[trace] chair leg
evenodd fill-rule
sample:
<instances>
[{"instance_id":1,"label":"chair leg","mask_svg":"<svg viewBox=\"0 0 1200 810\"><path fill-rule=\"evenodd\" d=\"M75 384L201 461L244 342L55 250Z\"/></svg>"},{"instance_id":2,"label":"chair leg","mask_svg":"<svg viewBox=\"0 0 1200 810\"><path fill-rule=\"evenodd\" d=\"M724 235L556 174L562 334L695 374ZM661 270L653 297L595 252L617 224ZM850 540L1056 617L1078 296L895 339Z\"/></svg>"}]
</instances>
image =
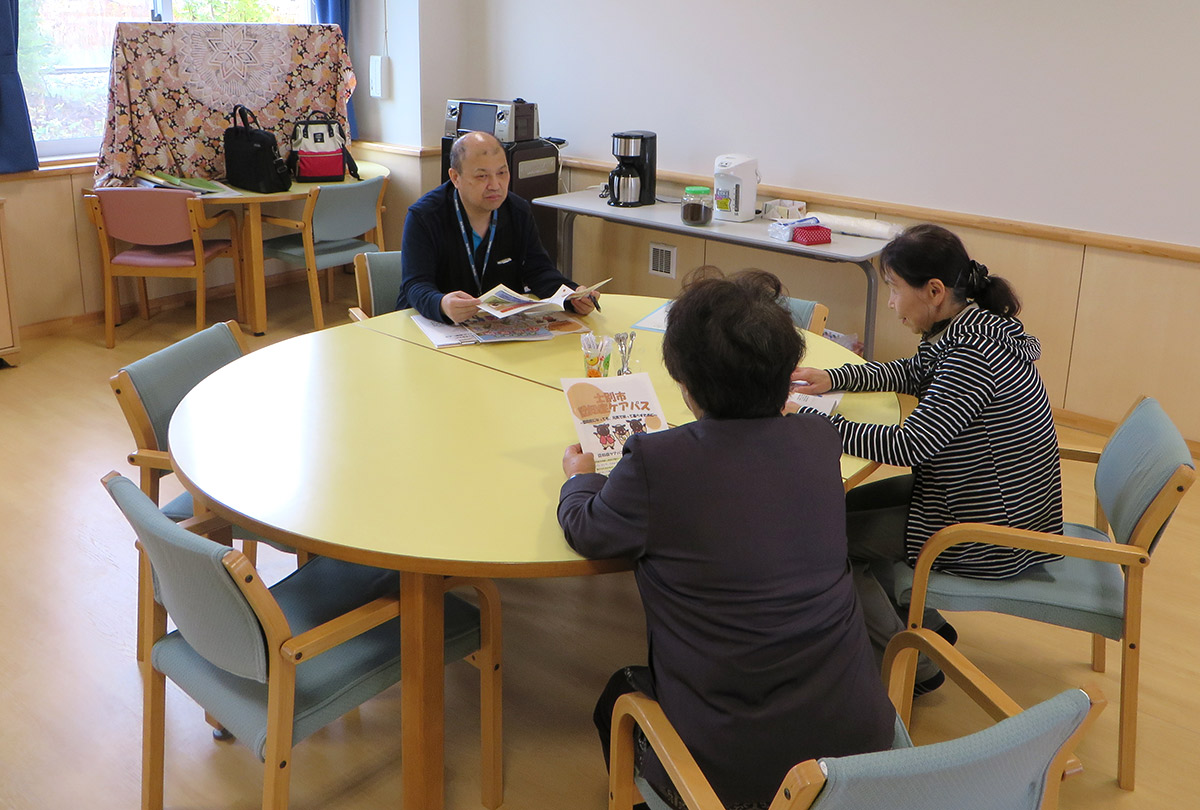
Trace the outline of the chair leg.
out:
<instances>
[{"instance_id":1,"label":"chair leg","mask_svg":"<svg viewBox=\"0 0 1200 810\"><path fill-rule=\"evenodd\" d=\"M257 557L258 543L253 540L241 540L242 551L251 565L257 565Z\"/></svg>"},{"instance_id":2,"label":"chair leg","mask_svg":"<svg viewBox=\"0 0 1200 810\"><path fill-rule=\"evenodd\" d=\"M461 582L473 586L478 597L481 626L481 648L467 659L480 670L481 742L481 799L484 806L493 810L502 804L503 800L502 661L502 623L499 591L491 580L471 578Z\"/></svg>"},{"instance_id":3,"label":"chair leg","mask_svg":"<svg viewBox=\"0 0 1200 810\"><path fill-rule=\"evenodd\" d=\"M143 683L142 783L142 810L162 810L163 804L165 713L165 675L153 667L148 651L140 665ZM155 603L146 626L150 645L165 634L167 626L166 610Z\"/></svg>"},{"instance_id":4,"label":"chair leg","mask_svg":"<svg viewBox=\"0 0 1200 810\"><path fill-rule=\"evenodd\" d=\"M137 282L139 297L139 313L144 320L149 320L150 316L147 282L145 277L139 277Z\"/></svg>"},{"instance_id":5,"label":"chair leg","mask_svg":"<svg viewBox=\"0 0 1200 810\"><path fill-rule=\"evenodd\" d=\"M116 318L119 311L120 303L119 293L116 279L106 267L103 278L104 288L105 333L106 347L112 349L115 345L115 332Z\"/></svg>"},{"instance_id":6,"label":"chair leg","mask_svg":"<svg viewBox=\"0 0 1200 810\"><path fill-rule=\"evenodd\" d=\"M163 810L165 712L165 676L153 668L148 661L143 663L143 729L142 752L142 810Z\"/></svg>"},{"instance_id":7,"label":"chair leg","mask_svg":"<svg viewBox=\"0 0 1200 810\"><path fill-rule=\"evenodd\" d=\"M153 575L148 556L144 550L139 549L137 596L137 607L136 658L138 662L150 662L150 647L153 642L153 626L155 605L153 591Z\"/></svg>"},{"instance_id":8,"label":"chair leg","mask_svg":"<svg viewBox=\"0 0 1200 810\"><path fill-rule=\"evenodd\" d=\"M326 300L331 303L334 301L334 277L339 267L330 267L325 270L326 276Z\"/></svg>"},{"instance_id":9,"label":"chair leg","mask_svg":"<svg viewBox=\"0 0 1200 810\"><path fill-rule=\"evenodd\" d=\"M1092 639L1092 669L1096 672L1104 672L1106 667L1106 638L1098 634L1093 634Z\"/></svg>"},{"instance_id":10,"label":"chair leg","mask_svg":"<svg viewBox=\"0 0 1200 810\"><path fill-rule=\"evenodd\" d=\"M318 270L310 266L306 270L307 275L315 329L319 330L324 328L323 313L323 307L319 287Z\"/></svg>"},{"instance_id":11,"label":"chair leg","mask_svg":"<svg viewBox=\"0 0 1200 810\"><path fill-rule=\"evenodd\" d=\"M1122 789L1132 791L1135 784L1135 767L1139 695L1138 691L1140 660L1140 652L1138 645L1130 643L1126 640L1123 648L1121 682L1121 698L1119 732L1118 784Z\"/></svg>"},{"instance_id":12,"label":"chair leg","mask_svg":"<svg viewBox=\"0 0 1200 810\"><path fill-rule=\"evenodd\" d=\"M196 281L197 285L196 302L196 332L204 330L206 323L206 302L207 294L205 274L203 268L201 268Z\"/></svg>"},{"instance_id":13,"label":"chair leg","mask_svg":"<svg viewBox=\"0 0 1200 810\"><path fill-rule=\"evenodd\" d=\"M290 784L291 754L295 703L295 666L289 663L272 668L269 687L263 790L262 810L287 810Z\"/></svg>"}]
</instances>

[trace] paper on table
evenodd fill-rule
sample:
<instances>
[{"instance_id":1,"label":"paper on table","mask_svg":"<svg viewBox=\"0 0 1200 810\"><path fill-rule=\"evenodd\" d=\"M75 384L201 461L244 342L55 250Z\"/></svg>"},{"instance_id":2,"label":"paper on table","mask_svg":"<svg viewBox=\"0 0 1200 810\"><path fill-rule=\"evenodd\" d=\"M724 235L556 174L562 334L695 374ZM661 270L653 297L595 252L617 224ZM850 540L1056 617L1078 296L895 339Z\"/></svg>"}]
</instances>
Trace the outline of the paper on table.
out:
<instances>
[{"instance_id":1,"label":"paper on table","mask_svg":"<svg viewBox=\"0 0 1200 810\"><path fill-rule=\"evenodd\" d=\"M632 328L658 332L665 332L667 322L667 318L672 302L668 301L644 317L633 325Z\"/></svg>"},{"instance_id":2,"label":"paper on table","mask_svg":"<svg viewBox=\"0 0 1200 810\"><path fill-rule=\"evenodd\" d=\"M816 410L827 416L831 415L842 399L844 392L829 392L823 395L804 394L798 391L793 391L789 394L788 401L798 406Z\"/></svg>"},{"instance_id":3,"label":"paper on table","mask_svg":"<svg viewBox=\"0 0 1200 810\"><path fill-rule=\"evenodd\" d=\"M439 348L477 343L479 339L471 330L459 324L445 324L436 322L417 314L412 314L412 320L432 342L435 347Z\"/></svg>"},{"instance_id":4,"label":"paper on table","mask_svg":"<svg viewBox=\"0 0 1200 810\"><path fill-rule=\"evenodd\" d=\"M459 324L446 324L434 321L414 313L411 317L414 322L437 348L495 342L547 340L559 335L587 332L590 327L576 319L562 312L533 313L503 320L486 315L477 315Z\"/></svg>"}]
</instances>

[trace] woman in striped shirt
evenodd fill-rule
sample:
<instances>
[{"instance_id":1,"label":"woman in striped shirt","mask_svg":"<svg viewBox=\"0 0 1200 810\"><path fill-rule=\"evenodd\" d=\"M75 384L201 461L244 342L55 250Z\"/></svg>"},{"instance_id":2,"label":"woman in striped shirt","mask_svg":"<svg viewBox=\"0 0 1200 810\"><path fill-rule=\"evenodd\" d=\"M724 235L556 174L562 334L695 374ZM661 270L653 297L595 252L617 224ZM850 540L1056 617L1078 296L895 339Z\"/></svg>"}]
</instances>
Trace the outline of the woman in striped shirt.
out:
<instances>
[{"instance_id":1,"label":"woman in striped shirt","mask_svg":"<svg viewBox=\"0 0 1200 810\"><path fill-rule=\"evenodd\" d=\"M925 541L936 531L959 522L978 522L1053 533L1062 531L1061 485L1057 441L1048 397L1035 365L1041 347L1016 318L1021 305L1010 285L970 258L958 236L934 224L912 226L889 243L881 253L882 275L889 289L889 305L909 329L922 336L916 356L891 362L848 365L830 370L798 368L792 378L807 394L829 391L893 391L916 396L919 404L901 426L856 423L833 415L847 453L887 464L911 467L913 473L857 487L847 495L849 557L872 642L879 658L890 637L906 626L907 611L895 603L890 570L897 560L913 564ZM953 547L939 557L935 569L964 577L1007 578L1057 556L978 543ZM918 695L939 687L945 678L932 662L922 659L917 671ZM934 611L927 612L924 623L953 642L958 634Z\"/></svg>"}]
</instances>

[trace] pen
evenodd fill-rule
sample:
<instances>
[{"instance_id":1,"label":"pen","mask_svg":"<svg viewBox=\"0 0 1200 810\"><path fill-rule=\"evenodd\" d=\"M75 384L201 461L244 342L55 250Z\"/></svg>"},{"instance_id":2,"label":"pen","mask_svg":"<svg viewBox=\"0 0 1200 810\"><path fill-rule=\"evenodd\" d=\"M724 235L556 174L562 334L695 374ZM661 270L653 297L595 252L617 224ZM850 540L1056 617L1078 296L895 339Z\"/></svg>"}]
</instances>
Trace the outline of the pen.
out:
<instances>
[{"instance_id":1,"label":"pen","mask_svg":"<svg viewBox=\"0 0 1200 810\"><path fill-rule=\"evenodd\" d=\"M589 298L592 302L597 312L602 312L600 305L596 297L592 295L589 295Z\"/></svg>"}]
</instances>

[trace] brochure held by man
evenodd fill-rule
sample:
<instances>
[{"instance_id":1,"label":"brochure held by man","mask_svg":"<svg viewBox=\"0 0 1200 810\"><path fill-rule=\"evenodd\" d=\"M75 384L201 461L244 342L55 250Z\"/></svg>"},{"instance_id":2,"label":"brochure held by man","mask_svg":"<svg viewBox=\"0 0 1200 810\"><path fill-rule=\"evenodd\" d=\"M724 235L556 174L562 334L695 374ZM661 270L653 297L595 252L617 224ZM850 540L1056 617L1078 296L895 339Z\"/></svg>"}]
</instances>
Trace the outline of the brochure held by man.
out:
<instances>
[{"instance_id":1,"label":"brochure held by man","mask_svg":"<svg viewBox=\"0 0 1200 810\"><path fill-rule=\"evenodd\" d=\"M495 287L480 296L479 310L501 319L515 315L533 312L560 311L565 310L565 301L585 298L612 279L610 278L593 285L573 290L565 285L561 285L553 295L545 299L539 299L519 293L502 284Z\"/></svg>"}]
</instances>

